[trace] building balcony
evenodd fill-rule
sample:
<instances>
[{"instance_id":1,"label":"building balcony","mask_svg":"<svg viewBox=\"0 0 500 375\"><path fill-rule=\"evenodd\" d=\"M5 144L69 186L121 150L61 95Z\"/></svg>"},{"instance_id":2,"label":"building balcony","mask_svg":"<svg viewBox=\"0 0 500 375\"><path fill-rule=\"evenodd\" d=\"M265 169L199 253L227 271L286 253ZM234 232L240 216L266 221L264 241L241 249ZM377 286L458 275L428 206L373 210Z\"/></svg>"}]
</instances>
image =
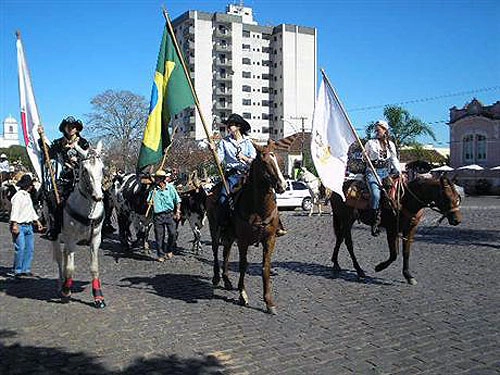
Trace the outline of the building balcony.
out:
<instances>
[{"instance_id":1,"label":"building balcony","mask_svg":"<svg viewBox=\"0 0 500 375\"><path fill-rule=\"evenodd\" d=\"M230 88L221 89L223 88L218 88L215 90L215 94L221 96L231 96L232 94L232 89Z\"/></svg>"},{"instance_id":2,"label":"building balcony","mask_svg":"<svg viewBox=\"0 0 500 375\"><path fill-rule=\"evenodd\" d=\"M224 44L220 44L216 43L215 46L215 51L220 52L230 53L232 50L232 49L231 45Z\"/></svg>"},{"instance_id":3,"label":"building balcony","mask_svg":"<svg viewBox=\"0 0 500 375\"><path fill-rule=\"evenodd\" d=\"M232 103L221 103L217 102L214 104L214 108L217 110L231 110L232 108Z\"/></svg>"},{"instance_id":4,"label":"building balcony","mask_svg":"<svg viewBox=\"0 0 500 375\"><path fill-rule=\"evenodd\" d=\"M215 75L215 80L224 81L232 81L232 76L226 73L225 74L217 73Z\"/></svg>"},{"instance_id":5,"label":"building balcony","mask_svg":"<svg viewBox=\"0 0 500 375\"><path fill-rule=\"evenodd\" d=\"M214 36L219 38L230 39L232 38L232 34L230 30L226 30L222 31L217 28L216 27L214 34Z\"/></svg>"},{"instance_id":6,"label":"building balcony","mask_svg":"<svg viewBox=\"0 0 500 375\"><path fill-rule=\"evenodd\" d=\"M217 66L224 67L231 67L232 65L232 61L231 59L219 60L221 59L216 59L215 62Z\"/></svg>"}]
</instances>

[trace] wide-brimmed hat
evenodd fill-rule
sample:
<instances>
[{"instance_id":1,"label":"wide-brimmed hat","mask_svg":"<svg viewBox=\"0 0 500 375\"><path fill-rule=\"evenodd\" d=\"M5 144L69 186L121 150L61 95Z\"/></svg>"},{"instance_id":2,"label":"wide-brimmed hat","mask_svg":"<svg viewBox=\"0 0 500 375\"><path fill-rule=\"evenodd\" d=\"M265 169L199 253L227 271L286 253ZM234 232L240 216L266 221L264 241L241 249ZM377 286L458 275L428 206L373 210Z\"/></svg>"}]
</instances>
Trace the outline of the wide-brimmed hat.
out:
<instances>
[{"instance_id":1,"label":"wide-brimmed hat","mask_svg":"<svg viewBox=\"0 0 500 375\"><path fill-rule=\"evenodd\" d=\"M164 179L168 177L171 177L172 173L171 172L160 169L161 170L156 171L156 174L155 172L154 177L160 179Z\"/></svg>"},{"instance_id":2,"label":"wide-brimmed hat","mask_svg":"<svg viewBox=\"0 0 500 375\"><path fill-rule=\"evenodd\" d=\"M34 181L31 176L32 175L26 174L21 177L21 178L16 184L18 187L24 190L25 190L32 185L33 185Z\"/></svg>"},{"instance_id":3,"label":"wide-brimmed hat","mask_svg":"<svg viewBox=\"0 0 500 375\"><path fill-rule=\"evenodd\" d=\"M65 126L75 127L79 133L80 132L81 132L83 128L83 124L81 120L78 120L73 117L73 116L69 116L62 120L62 121L59 127L59 131L61 132L65 132L64 131Z\"/></svg>"},{"instance_id":4,"label":"wide-brimmed hat","mask_svg":"<svg viewBox=\"0 0 500 375\"><path fill-rule=\"evenodd\" d=\"M231 126L229 125L233 124L237 126L240 127L240 132L244 134L247 134L251 129L251 127L249 123L241 116L237 114L232 114L223 122L226 126Z\"/></svg>"},{"instance_id":5,"label":"wide-brimmed hat","mask_svg":"<svg viewBox=\"0 0 500 375\"><path fill-rule=\"evenodd\" d=\"M0 154L0 159L7 159L7 155L5 153L1 153L3 154Z\"/></svg>"},{"instance_id":6,"label":"wide-brimmed hat","mask_svg":"<svg viewBox=\"0 0 500 375\"><path fill-rule=\"evenodd\" d=\"M377 126L379 126L385 129L386 131L389 130L389 126L387 122L383 120L379 120L377 121L376 121L374 125Z\"/></svg>"}]
</instances>

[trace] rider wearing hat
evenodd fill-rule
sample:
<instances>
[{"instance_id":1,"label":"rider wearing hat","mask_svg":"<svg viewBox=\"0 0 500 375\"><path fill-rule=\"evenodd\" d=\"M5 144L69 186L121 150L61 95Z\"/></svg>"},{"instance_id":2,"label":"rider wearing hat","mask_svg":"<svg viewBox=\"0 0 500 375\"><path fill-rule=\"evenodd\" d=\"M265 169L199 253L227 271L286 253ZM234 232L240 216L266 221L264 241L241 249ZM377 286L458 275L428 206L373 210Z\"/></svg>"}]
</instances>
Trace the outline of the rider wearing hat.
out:
<instances>
[{"instance_id":1,"label":"rider wearing hat","mask_svg":"<svg viewBox=\"0 0 500 375\"><path fill-rule=\"evenodd\" d=\"M49 199L49 208L54 220L50 220L51 224L48 235L49 240L56 239L61 230L62 221L62 208L67 198L73 189L76 181L76 177L78 173L77 169L79 164L80 154L76 148L86 151L89 147L89 142L79 134L83 129L83 123L72 116L68 116L62 120L59 126L59 131L64 134L52 143L48 151L50 159L58 161L62 167L56 182L61 201L58 208L53 199Z\"/></svg>"},{"instance_id":2,"label":"rider wearing hat","mask_svg":"<svg viewBox=\"0 0 500 375\"><path fill-rule=\"evenodd\" d=\"M153 219L155 238L157 245L157 260L163 262L166 255L169 259L173 257L173 248L176 236L176 227L175 220L179 220L181 212L180 209L181 200L175 188L171 183L172 173L160 169L154 174L155 189L151 191L148 197L148 202L152 202L154 212ZM165 244L165 228L168 236L167 242Z\"/></svg>"},{"instance_id":3,"label":"rider wearing hat","mask_svg":"<svg viewBox=\"0 0 500 375\"><path fill-rule=\"evenodd\" d=\"M368 141L365 146L366 154L371 161L380 180L381 181L391 174L400 175L401 169L394 143L389 138L389 126L387 122L379 119L375 124L375 130L376 138ZM373 172L370 168L367 168L365 176L371 193L371 200L370 205L371 211L370 215L372 227L371 232L373 236L378 236L380 232L378 227L381 219L380 207L381 189Z\"/></svg>"},{"instance_id":4,"label":"rider wearing hat","mask_svg":"<svg viewBox=\"0 0 500 375\"><path fill-rule=\"evenodd\" d=\"M248 135L251 129L250 125L244 118L237 114L231 114L224 123L227 128L228 135L219 142L217 149L218 157L224 165L225 176L227 180L230 193L233 193L236 187L243 182L244 177L248 174L252 161L256 158L256 150L251 140ZM219 199L220 204L219 206L218 221L223 230L227 227L230 214L228 200L228 193L224 187L222 187ZM281 224L281 227L276 234L283 236L286 232Z\"/></svg>"}]
</instances>

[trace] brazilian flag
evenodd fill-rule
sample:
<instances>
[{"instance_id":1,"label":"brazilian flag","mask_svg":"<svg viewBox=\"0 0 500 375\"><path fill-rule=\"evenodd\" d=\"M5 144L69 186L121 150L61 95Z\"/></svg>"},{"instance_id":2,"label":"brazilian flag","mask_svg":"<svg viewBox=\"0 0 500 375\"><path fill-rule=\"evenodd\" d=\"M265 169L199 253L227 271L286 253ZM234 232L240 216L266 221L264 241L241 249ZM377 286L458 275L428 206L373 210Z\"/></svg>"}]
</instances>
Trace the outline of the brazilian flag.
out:
<instances>
[{"instance_id":1,"label":"brazilian flag","mask_svg":"<svg viewBox=\"0 0 500 375\"><path fill-rule=\"evenodd\" d=\"M137 169L140 170L146 166L158 163L161 159L165 148L170 144L169 125L172 116L179 113L187 107L194 105L194 99L189 84L188 80L182 66L181 59L182 57L177 54L173 40L174 36L169 31L166 24L163 35L155 73L151 96L150 106L148 118L139 155Z\"/></svg>"}]
</instances>

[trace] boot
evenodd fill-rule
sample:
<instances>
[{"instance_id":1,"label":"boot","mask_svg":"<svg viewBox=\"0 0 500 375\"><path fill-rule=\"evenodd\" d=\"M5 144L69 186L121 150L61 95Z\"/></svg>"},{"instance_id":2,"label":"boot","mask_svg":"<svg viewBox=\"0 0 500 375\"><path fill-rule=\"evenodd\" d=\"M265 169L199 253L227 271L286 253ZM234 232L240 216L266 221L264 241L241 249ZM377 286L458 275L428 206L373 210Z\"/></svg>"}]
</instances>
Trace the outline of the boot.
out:
<instances>
[{"instance_id":1,"label":"boot","mask_svg":"<svg viewBox=\"0 0 500 375\"><path fill-rule=\"evenodd\" d=\"M217 208L216 214L216 218L219 229L219 236L221 239L227 237L228 228L230 223L230 212L229 205L227 201L226 200L223 204L219 204Z\"/></svg>"},{"instance_id":2,"label":"boot","mask_svg":"<svg viewBox=\"0 0 500 375\"><path fill-rule=\"evenodd\" d=\"M283 235L287 234L287 230L285 228L281 220L281 218L279 218L279 226L276 232L276 236L278 237L285 236Z\"/></svg>"},{"instance_id":3,"label":"boot","mask_svg":"<svg viewBox=\"0 0 500 375\"><path fill-rule=\"evenodd\" d=\"M370 214L371 218L371 232L372 236L377 237L380 233L379 224L380 226L381 218L381 213L379 209L372 209Z\"/></svg>"}]
</instances>

